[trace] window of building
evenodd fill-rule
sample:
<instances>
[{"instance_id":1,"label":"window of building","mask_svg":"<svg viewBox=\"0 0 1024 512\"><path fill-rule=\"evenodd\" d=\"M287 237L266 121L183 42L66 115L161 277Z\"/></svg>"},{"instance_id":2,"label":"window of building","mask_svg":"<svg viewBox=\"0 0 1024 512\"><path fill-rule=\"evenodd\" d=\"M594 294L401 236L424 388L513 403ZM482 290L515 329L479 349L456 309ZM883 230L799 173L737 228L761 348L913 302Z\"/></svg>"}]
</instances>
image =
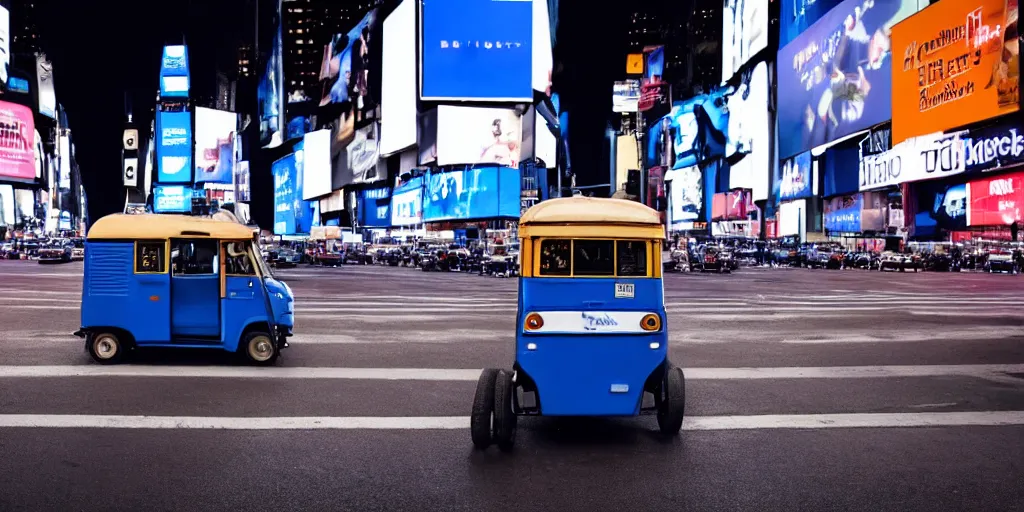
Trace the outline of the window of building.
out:
<instances>
[{"instance_id":1,"label":"window of building","mask_svg":"<svg viewBox=\"0 0 1024 512\"><path fill-rule=\"evenodd\" d=\"M641 277L647 275L647 243L639 241L617 241L617 275L627 277Z\"/></svg>"},{"instance_id":2,"label":"window of building","mask_svg":"<svg viewBox=\"0 0 1024 512\"><path fill-rule=\"evenodd\" d=\"M165 242L140 242L136 244L136 260L135 267L137 273L164 273L165 249Z\"/></svg>"},{"instance_id":3,"label":"window of building","mask_svg":"<svg viewBox=\"0 0 1024 512\"><path fill-rule=\"evenodd\" d=\"M614 252L614 242L607 240L573 240L573 274L580 276L615 276Z\"/></svg>"},{"instance_id":4,"label":"window of building","mask_svg":"<svg viewBox=\"0 0 1024 512\"><path fill-rule=\"evenodd\" d=\"M571 257L572 253L570 240L545 240L541 242L540 257L540 274L552 276L567 276L571 275Z\"/></svg>"},{"instance_id":5,"label":"window of building","mask_svg":"<svg viewBox=\"0 0 1024 512\"><path fill-rule=\"evenodd\" d=\"M218 249L216 240L174 240L171 258L172 263L173 275L208 275L217 273L218 255Z\"/></svg>"}]
</instances>

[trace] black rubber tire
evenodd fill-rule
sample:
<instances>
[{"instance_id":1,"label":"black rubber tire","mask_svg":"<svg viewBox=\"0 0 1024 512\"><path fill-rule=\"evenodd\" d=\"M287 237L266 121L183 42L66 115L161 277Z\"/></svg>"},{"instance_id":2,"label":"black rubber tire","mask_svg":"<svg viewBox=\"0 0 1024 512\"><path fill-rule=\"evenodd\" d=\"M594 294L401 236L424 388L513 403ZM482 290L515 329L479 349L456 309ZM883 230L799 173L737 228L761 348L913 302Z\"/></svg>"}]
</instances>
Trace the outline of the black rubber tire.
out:
<instances>
[{"instance_id":1,"label":"black rubber tire","mask_svg":"<svg viewBox=\"0 0 1024 512\"><path fill-rule=\"evenodd\" d=\"M474 398L471 416L471 436L475 449L484 450L493 443L493 414L495 390L495 380L500 370L488 368L483 370L479 378Z\"/></svg>"},{"instance_id":2,"label":"black rubber tire","mask_svg":"<svg viewBox=\"0 0 1024 512\"><path fill-rule=\"evenodd\" d=\"M116 364L123 360L127 347L116 334L109 332L98 332L90 335L87 339L86 348L93 360L101 364ZM109 349L101 349L102 345L109 345Z\"/></svg>"},{"instance_id":3,"label":"black rubber tire","mask_svg":"<svg viewBox=\"0 0 1024 512\"><path fill-rule=\"evenodd\" d=\"M515 390L512 380L512 371L500 370L497 375L494 387L494 441L502 452L510 452L514 447L517 428L517 416L513 409L513 398Z\"/></svg>"},{"instance_id":4,"label":"black rubber tire","mask_svg":"<svg viewBox=\"0 0 1024 512\"><path fill-rule=\"evenodd\" d=\"M244 336L240 344L239 350L251 364L262 366L270 366L274 364L280 355L280 349L271 334L263 331L256 330L248 333ZM257 358L250 349L250 345L262 337L267 339L263 341L269 340L269 345L271 352L269 358L265 359Z\"/></svg>"},{"instance_id":5,"label":"black rubber tire","mask_svg":"<svg viewBox=\"0 0 1024 512\"><path fill-rule=\"evenodd\" d=\"M682 368L669 364L666 371L660 392L657 396L657 419L660 431L663 435L670 436L677 435L681 429L685 414L685 380Z\"/></svg>"}]
</instances>

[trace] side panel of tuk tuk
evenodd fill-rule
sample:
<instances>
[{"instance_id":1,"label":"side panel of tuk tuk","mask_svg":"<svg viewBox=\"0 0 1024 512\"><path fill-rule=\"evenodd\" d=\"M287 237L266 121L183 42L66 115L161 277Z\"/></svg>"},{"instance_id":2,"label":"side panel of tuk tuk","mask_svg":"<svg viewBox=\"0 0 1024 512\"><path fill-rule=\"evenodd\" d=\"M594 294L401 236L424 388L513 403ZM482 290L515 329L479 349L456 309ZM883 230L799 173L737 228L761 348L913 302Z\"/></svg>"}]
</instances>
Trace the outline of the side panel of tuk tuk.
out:
<instances>
[{"instance_id":1,"label":"side panel of tuk tuk","mask_svg":"<svg viewBox=\"0 0 1024 512\"><path fill-rule=\"evenodd\" d=\"M167 259L168 255L166 241L123 241L111 242L86 242L86 251L81 310L81 323L83 328L92 330L109 329L121 330L129 334L137 344L170 342L171 310L170 281ZM164 249L160 271L143 271L137 263L139 243L151 244Z\"/></svg>"},{"instance_id":2,"label":"side panel of tuk tuk","mask_svg":"<svg viewBox=\"0 0 1024 512\"><path fill-rule=\"evenodd\" d=\"M648 249L650 277L540 277L536 272L540 245L523 240L521 276L519 286L516 355L517 365L536 385L541 414L556 416L629 416L639 414L645 381L666 362L668 341L663 286L660 268L660 243L651 242ZM529 333L524 330L525 316L532 312L556 312L558 327L548 333ZM589 317L596 316L612 318L626 329L626 322L636 322L633 332L604 332L594 329ZM657 313L662 319L660 331L646 332L639 328L639 321L645 313ZM616 284L633 284L633 298L616 297Z\"/></svg>"}]
</instances>

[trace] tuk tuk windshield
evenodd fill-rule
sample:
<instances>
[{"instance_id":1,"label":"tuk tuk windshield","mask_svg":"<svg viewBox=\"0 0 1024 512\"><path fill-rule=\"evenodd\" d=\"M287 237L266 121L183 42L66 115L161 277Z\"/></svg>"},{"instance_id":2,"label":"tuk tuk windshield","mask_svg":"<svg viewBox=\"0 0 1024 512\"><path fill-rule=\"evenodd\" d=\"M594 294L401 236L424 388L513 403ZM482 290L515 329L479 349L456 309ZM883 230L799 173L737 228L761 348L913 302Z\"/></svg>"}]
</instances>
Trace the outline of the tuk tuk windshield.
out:
<instances>
[{"instance_id":1,"label":"tuk tuk windshield","mask_svg":"<svg viewBox=\"0 0 1024 512\"><path fill-rule=\"evenodd\" d=\"M545 239L540 242L539 276L618 277L645 277L649 276L648 261L648 242L634 240L587 239Z\"/></svg>"},{"instance_id":2,"label":"tuk tuk windshield","mask_svg":"<svg viewBox=\"0 0 1024 512\"><path fill-rule=\"evenodd\" d=\"M251 246L250 251L254 260L259 267L262 275L265 277L274 277L272 270L266 262L258 246L255 242L251 242Z\"/></svg>"}]
</instances>

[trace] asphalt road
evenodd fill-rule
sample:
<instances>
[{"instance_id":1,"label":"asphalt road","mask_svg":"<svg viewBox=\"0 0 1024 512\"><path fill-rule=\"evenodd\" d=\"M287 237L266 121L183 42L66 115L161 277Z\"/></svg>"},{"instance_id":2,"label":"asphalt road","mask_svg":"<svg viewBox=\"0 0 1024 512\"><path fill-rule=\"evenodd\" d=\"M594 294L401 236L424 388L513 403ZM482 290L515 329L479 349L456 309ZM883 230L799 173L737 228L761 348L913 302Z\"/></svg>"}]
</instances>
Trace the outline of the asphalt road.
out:
<instances>
[{"instance_id":1,"label":"asphalt road","mask_svg":"<svg viewBox=\"0 0 1024 512\"><path fill-rule=\"evenodd\" d=\"M473 452L467 418L479 369L512 365L516 280L379 267L303 268L278 271L297 294L297 334L275 368L250 368L229 355L200 351L147 351L114 368L93 364L72 332L79 327L81 264L54 266L0 260L0 510L248 510L674 510L1024 510L1024 276L746 268L732 275L673 274L665 278L672 360L686 369L688 418L678 439L658 437L653 418L603 420L534 418L523 420L515 453Z\"/></svg>"}]
</instances>

